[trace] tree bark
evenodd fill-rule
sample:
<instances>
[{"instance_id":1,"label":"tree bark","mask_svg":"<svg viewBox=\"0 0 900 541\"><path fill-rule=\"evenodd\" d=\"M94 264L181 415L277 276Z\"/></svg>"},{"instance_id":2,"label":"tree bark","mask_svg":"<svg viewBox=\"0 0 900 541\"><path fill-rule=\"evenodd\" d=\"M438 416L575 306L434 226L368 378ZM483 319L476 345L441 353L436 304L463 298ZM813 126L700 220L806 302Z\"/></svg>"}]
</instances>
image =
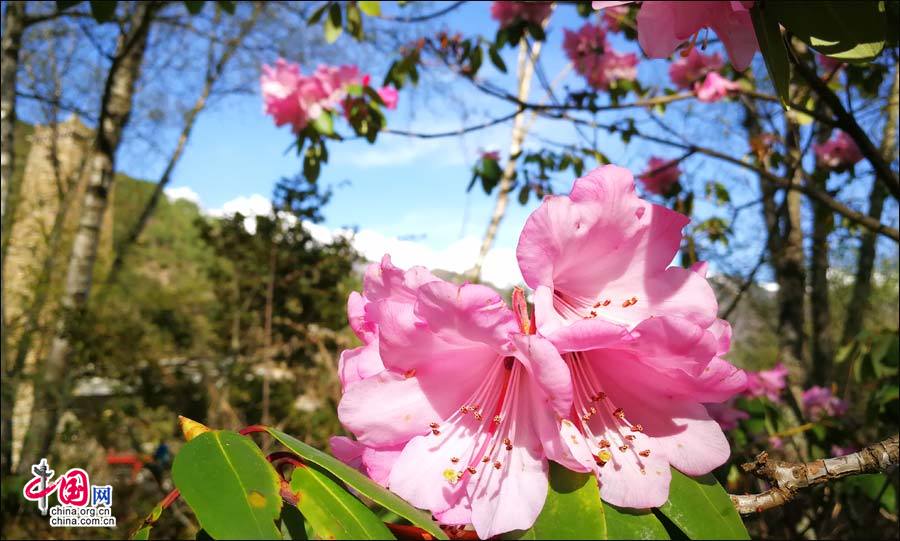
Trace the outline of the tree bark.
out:
<instances>
[{"instance_id":1,"label":"tree bark","mask_svg":"<svg viewBox=\"0 0 900 541\"><path fill-rule=\"evenodd\" d=\"M841 343L846 344L855 338L861 331L871 292L871 282L876 256L876 248L878 235L869 230L863 232L859 250L856 274L851 299L848 305ZM900 116L900 63L895 68L889 99L885 109L886 114L880 150L885 159L891 161L896 158L897 148L898 114ZM869 216L880 221L888 191L885 185L875 180L872 186L869 198Z\"/></svg>"},{"instance_id":2,"label":"tree bark","mask_svg":"<svg viewBox=\"0 0 900 541\"><path fill-rule=\"evenodd\" d=\"M8 229L12 224L12 220L8 220L7 211L10 204L9 197L12 187L15 151L14 136L16 120L16 83L19 55L25 24L25 1L11 1L7 3L3 29L0 74L2 81L0 88L0 136L2 140L0 147L0 223L3 229L3 238L8 237ZM0 470L5 476L11 469L12 413L14 395L4 378L0 399L2 423L0 430L0 439L2 446L0 453ZM0 286L0 357L2 357L2 370L5 375L8 368L5 299ZM7 243L3 242L0 257L0 283L5 270L6 252Z\"/></svg>"},{"instance_id":3,"label":"tree bark","mask_svg":"<svg viewBox=\"0 0 900 541\"><path fill-rule=\"evenodd\" d=\"M521 152L523 142L527 134L527 129L525 125L526 113L523 109L514 116L509 149L509 156L501 177L498 187L498 194L493 213L481 245L477 260L469 273L473 281L478 281L487 256L492 246L509 202L509 195L512 189L516 170L516 161ZM536 42L530 51L527 41L523 39L520 43L520 47L518 63L518 89L517 96L520 101L527 101L534 71L534 64L541 51L541 42Z\"/></svg>"},{"instance_id":4,"label":"tree bark","mask_svg":"<svg viewBox=\"0 0 900 541\"><path fill-rule=\"evenodd\" d=\"M115 155L130 114L135 85L139 77L152 19L159 6L155 3L135 3L130 28L119 36L115 54L106 79L99 120L90 159L91 170L81 209L81 213L68 264L63 294L60 303L62 311L48 356L41 367L36 370L35 383L35 398L30 427L27 433L20 464L30 465L48 453L51 448L58 421L66 405L69 392L69 381L64 377L73 351L73 342L78 339L75 325L84 313L91 291L94 266L98 250L102 223L114 179Z\"/></svg>"},{"instance_id":5,"label":"tree bark","mask_svg":"<svg viewBox=\"0 0 900 541\"><path fill-rule=\"evenodd\" d=\"M829 288L827 273L829 266L829 253L828 236L833 228L833 213L818 202L812 201L813 213L813 226L810 268L810 300L812 323L812 341L811 345L812 367L807 383L812 384L825 385L830 381L834 352L834 341L831 318ZM825 188L823 181L821 188Z\"/></svg>"},{"instance_id":6,"label":"tree bark","mask_svg":"<svg viewBox=\"0 0 900 541\"><path fill-rule=\"evenodd\" d=\"M149 200L135 224L115 248L115 256L106 280L110 284L115 283L130 248L134 246L150 219L171 179L172 174L180 159L190 137L197 118L203 110L214 87L239 46L256 23L261 12L261 3L255 3L253 14L241 24L238 34L227 42L223 51L217 60L212 57L216 42L210 40L210 53L203 87L191 110L187 114L175 148Z\"/></svg>"},{"instance_id":7,"label":"tree bark","mask_svg":"<svg viewBox=\"0 0 900 541\"><path fill-rule=\"evenodd\" d=\"M781 249L777 259L779 283L778 299L779 309L778 329L780 338L779 357L789 369L792 383L798 384L806 379L807 344L805 325L805 306L806 270L801 217L802 195L799 191L790 190L785 193L785 203L782 207L782 234ZM795 167L788 177L795 183L802 184L801 153L794 125L788 120L786 124L786 147Z\"/></svg>"}]
</instances>

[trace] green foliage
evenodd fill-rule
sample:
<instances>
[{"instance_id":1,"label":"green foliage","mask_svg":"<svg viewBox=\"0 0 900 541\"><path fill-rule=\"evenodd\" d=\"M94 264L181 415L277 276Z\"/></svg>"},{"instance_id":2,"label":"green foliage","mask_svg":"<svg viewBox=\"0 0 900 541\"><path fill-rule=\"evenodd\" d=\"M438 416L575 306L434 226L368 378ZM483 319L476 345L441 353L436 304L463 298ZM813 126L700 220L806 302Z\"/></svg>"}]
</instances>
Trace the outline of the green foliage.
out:
<instances>
[{"instance_id":1,"label":"green foliage","mask_svg":"<svg viewBox=\"0 0 900 541\"><path fill-rule=\"evenodd\" d=\"M596 478L593 474L573 472L551 461L550 468L550 480L547 497L543 508L534 525L528 531L514 532L503 537L509 539L608 539L607 518L601 500Z\"/></svg>"},{"instance_id":2,"label":"green foliage","mask_svg":"<svg viewBox=\"0 0 900 541\"><path fill-rule=\"evenodd\" d=\"M194 512L202 528L215 539L280 539L280 534L274 522L280 514L282 503L278 476L252 440L231 431L211 431L199 435L184 446L176 457L172 472L174 481L182 496Z\"/></svg>"},{"instance_id":3,"label":"green foliage","mask_svg":"<svg viewBox=\"0 0 900 541\"><path fill-rule=\"evenodd\" d=\"M284 446L305 460L320 467L377 504L407 520L439 539L447 539L446 535L431 519L429 515L413 507L403 500L351 467L323 452L302 442L291 436L273 428L269 428L268 432Z\"/></svg>"},{"instance_id":4,"label":"green foliage","mask_svg":"<svg viewBox=\"0 0 900 541\"><path fill-rule=\"evenodd\" d=\"M346 491L326 473L315 466L302 466L294 469L291 478L291 489L297 497L297 507L311 526L317 537L323 539L393 539L392 534L372 511Z\"/></svg>"},{"instance_id":5,"label":"green foliage","mask_svg":"<svg viewBox=\"0 0 900 541\"><path fill-rule=\"evenodd\" d=\"M688 477L673 468L668 502L658 509L685 535L691 539L749 539L747 532L729 496L712 475L708 474L697 478Z\"/></svg>"},{"instance_id":6,"label":"green foliage","mask_svg":"<svg viewBox=\"0 0 900 541\"><path fill-rule=\"evenodd\" d=\"M510 539L660 539L677 538L700 539L750 539L728 495L711 475L695 478L688 477L673 469L668 502L656 511L644 510L620 509L600 501L602 489L598 488L596 477L591 473L577 473L551 462L548 495L543 510L532 528L525 531L512 532L503 537Z\"/></svg>"}]
</instances>

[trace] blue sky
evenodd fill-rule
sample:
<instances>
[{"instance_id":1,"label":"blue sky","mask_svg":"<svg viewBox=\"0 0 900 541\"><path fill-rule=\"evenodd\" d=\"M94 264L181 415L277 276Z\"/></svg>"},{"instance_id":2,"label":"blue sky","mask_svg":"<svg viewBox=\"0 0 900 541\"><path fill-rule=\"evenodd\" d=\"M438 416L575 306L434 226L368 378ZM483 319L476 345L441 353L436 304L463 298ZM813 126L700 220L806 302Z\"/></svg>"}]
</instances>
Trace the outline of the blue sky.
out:
<instances>
[{"instance_id":1,"label":"blue sky","mask_svg":"<svg viewBox=\"0 0 900 541\"><path fill-rule=\"evenodd\" d=\"M368 258L376 259L381 251L390 251L399 265L426 264L461 272L471 265L494 205L494 195L487 196L478 188L466 194L471 166L483 148L505 153L509 143L509 123L462 137L425 140L382 134L374 146L359 140L329 144L330 159L318 182L335 190L325 213L324 231L352 227L360 229L360 247ZM259 208L279 178L296 174L301 168L301 159L288 149L293 139L288 128L278 128L263 112L259 93L226 98L202 114L171 184L171 194L195 194L201 207L214 213L238 209ZM476 92L467 81L445 74L436 74L418 88L402 89L399 109L388 113L388 123L391 128L430 132L454 129L510 113L511 105ZM740 155L747 148L739 127L740 107L733 103L705 105L690 102L671 107L663 118L679 136ZM519 280L513 253L520 228L537 203L532 199L527 206L511 203L483 277L505 287ZM736 204L754 197L756 180L741 170L696 158L683 163L684 179L700 192L706 180L727 180ZM636 141L626 146L618 138L597 132L597 148L636 173L644 168L648 156L677 157L681 152ZM572 6L558 6L553 16L541 62L550 80L567 64L561 48L564 28L576 29L583 23ZM433 29L442 26L471 35L493 36L497 23L489 18L489 2L470 2L441 20ZM119 158L122 169L138 177L154 178L165 162L125 148ZM540 119L534 125L525 148L539 148L536 137L566 142L576 140L571 125ZM761 237L742 233L735 241L734 268L752 267L760 249ZM641 61L638 76L644 86L664 85L668 78L666 61ZM666 135L645 110L631 110L597 118L606 123L631 115L643 131ZM486 65L480 74L514 93L514 79ZM585 88L582 79L570 73L556 93ZM388 65L378 62L359 66L380 81ZM757 210L751 209L742 216L749 231L758 231ZM703 219L716 211L713 205L700 199L695 212ZM639 52L636 44L614 37L613 42L618 51ZM566 193L574 178L567 176L555 180L556 191ZM516 51L508 47L503 53L507 65L514 72ZM344 35L334 46L351 48L358 45ZM539 101L544 97L535 81L530 100ZM398 13L400 9L383 1L385 13Z\"/></svg>"}]
</instances>

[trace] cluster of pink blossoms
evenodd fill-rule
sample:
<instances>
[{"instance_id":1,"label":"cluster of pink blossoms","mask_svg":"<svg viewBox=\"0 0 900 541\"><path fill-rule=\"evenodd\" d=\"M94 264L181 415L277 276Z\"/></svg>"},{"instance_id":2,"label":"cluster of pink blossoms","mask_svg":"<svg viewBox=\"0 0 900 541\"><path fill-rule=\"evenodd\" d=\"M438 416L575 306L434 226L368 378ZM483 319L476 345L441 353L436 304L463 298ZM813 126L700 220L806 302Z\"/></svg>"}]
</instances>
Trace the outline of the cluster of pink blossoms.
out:
<instances>
[{"instance_id":1,"label":"cluster of pink blossoms","mask_svg":"<svg viewBox=\"0 0 900 541\"><path fill-rule=\"evenodd\" d=\"M713 102L718 101L725 97L731 92L739 90L740 86L736 83L723 77L718 71L723 67L723 62L719 54L709 55L702 54L694 47L685 55L679 58L672 63L669 70L670 77L677 88L692 89L701 102Z\"/></svg>"},{"instance_id":2,"label":"cluster of pink blossoms","mask_svg":"<svg viewBox=\"0 0 900 541\"><path fill-rule=\"evenodd\" d=\"M833 395L830 388L818 386L813 386L803 392L802 399L802 404L804 412L808 419L812 421L818 421L825 417L836 417L844 415L847 411L848 405L845 401Z\"/></svg>"},{"instance_id":3,"label":"cluster of pink blossoms","mask_svg":"<svg viewBox=\"0 0 900 541\"><path fill-rule=\"evenodd\" d=\"M651 58L667 58L686 42L691 48L699 40L702 29L711 28L722 42L735 69L741 71L748 67L758 47L749 11L755 1L731 1L727 0L693 1L655 1L642 3L636 19L638 40L645 54ZM593 1L593 9L605 9L631 3L630 1Z\"/></svg>"},{"instance_id":4,"label":"cluster of pink blossoms","mask_svg":"<svg viewBox=\"0 0 900 541\"><path fill-rule=\"evenodd\" d=\"M680 178L681 172L676 161L658 157L653 157L648 160L648 164L646 170L639 177L648 192L665 196L672 193L673 187L678 184Z\"/></svg>"},{"instance_id":5,"label":"cluster of pink blossoms","mask_svg":"<svg viewBox=\"0 0 900 541\"><path fill-rule=\"evenodd\" d=\"M849 135L840 130L833 138L823 143L813 145L813 149L817 159L817 163L821 166L837 170L844 170L849 168L864 158L855 141Z\"/></svg>"},{"instance_id":6,"label":"cluster of pink blossoms","mask_svg":"<svg viewBox=\"0 0 900 541\"><path fill-rule=\"evenodd\" d=\"M277 126L291 125L294 133L299 133L312 121L316 120L323 112L332 111L343 105L348 95L349 88L354 85L368 86L370 76L361 74L358 68L351 65L335 66L319 65L311 75L302 75L299 65L279 58L274 67L266 65L262 67L260 83L266 113L272 116ZM383 87L377 91L388 110L397 106L397 90L390 87Z\"/></svg>"},{"instance_id":7,"label":"cluster of pink blossoms","mask_svg":"<svg viewBox=\"0 0 900 541\"><path fill-rule=\"evenodd\" d=\"M729 443L703 404L724 402L746 387L745 374L721 358L730 348L730 326L717 317L717 303L702 264L690 269L670 266L689 218L636 196L632 174L620 167L604 165L576 181L569 196L549 196L528 219L519 239L517 258L525 281L533 290L534 311L530 316L522 290L515 291L511 309L493 289L477 284L452 285L418 266L405 271L393 266L388 256L367 270L362 293L352 293L348 302L349 323L364 345L342 353L339 370L344 393L337 411L343 424L356 438L333 438L333 452L414 505L431 511L444 525L472 524L481 538L531 526L542 509L548 488L548 459L575 471L595 473L603 500L618 506L646 508L662 505L667 500L672 466L689 475L705 474L728 460Z\"/></svg>"},{"instance_id":8,"label":"cluster of pink blossoms","mask_svg":"<svg viewBox=\"0 0 900 541\"><path fill-rule=\"evenodd\" d=\"M573 64L575 71L587 79L589 85L598 90L607 90L614 81L631 81L636 79L638 58L634 53L619 53L612 49L606 38L605 32L601 27L587 22L576 32L565 30L563 46L566 55Z\"/></svg>"},{"instance_id":9,"label":"cluster of pink blossoms","mask_svg":"<svg viewBox=\"0 0 900 541\"><path fill-rule=\"evenodd\" d=\"M510 1L493 1L491 8L491 17L499 22L501 27L506 27L518 21L522 21L537 24L542 24L545 19L550 15L552 8L552 2L548 1L530 1L526 2Z\"/></svg>"}]
</instances>

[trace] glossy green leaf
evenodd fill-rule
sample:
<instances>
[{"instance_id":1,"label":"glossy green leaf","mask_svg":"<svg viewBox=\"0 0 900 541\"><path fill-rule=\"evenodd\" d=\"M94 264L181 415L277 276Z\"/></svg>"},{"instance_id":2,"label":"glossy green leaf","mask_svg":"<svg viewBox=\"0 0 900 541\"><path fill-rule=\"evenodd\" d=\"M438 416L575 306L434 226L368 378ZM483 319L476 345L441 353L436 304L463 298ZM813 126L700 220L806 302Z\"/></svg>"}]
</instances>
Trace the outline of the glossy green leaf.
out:
<instances>
[{"instance_id":1,"label":"glossy green leaf","mask_svg":"<svg viewBox=\"0 0 900 541\"><path fill-rule=\"evenodd\" d=\"M381 16L380 1L368 1L364 0L358 2L359 9L368 16L377 17Z\"/></svg>"},{"instance_id":2,"label":"glossy green leaf","mask_svg":"<svg viewBox=\"0 0 900 541\"><path fill-rule=\"evenodd\" d=\"M850 2L843 0L823 0L812 6L804 2L767 2L767 8L773 17L795 36L825 55L850 62L868 62L875 58L883 49L887 35L887 19L884 2L870 0Z\"/></svg>"},{"instance_id":3,"label":"glossy green leaf","mask_svg":"<svg viewBox=\"0 0 900 541\"><path fill-rule=\"evenodd\" d=\"M279 515L282 503L279 491L280 483L278 475L252 440L231 431L212 431L201 434L185 444L174 460L172 472L173 480L182 497L194 512L202 528L214 538L223 539L281 539L280 534L274 522Z\"/></svg>"},{"instance_id":4,"label":"glossy green leaf","mask_svg":"<svg viewBox=\"0 0 900 541\"><path fill-rule=\"evenodd\" d=\"M422 528L437 539L448 539L446 535L431 518L430 514L415 508L405 501L376 483L358 471L333 457L302 442L293 437L273 428L268 428L268 432L284 446L308 462L321 467L363 495L369 498L382 507L397 514L416 526Z\"/></svg>"},{"instance_id":5,"label":"glossy green leaf","mask_svg":"<svg viewBox=\"0 0 900 541\"><path fill-rule=\"evenodd\" d=\"M660 519L649 510L623 509L604 503L604 511L607 522L609 539L669 539L670 537Z\"/></svg>"},{"instance_id":6,"label":"glossy green leaf","mask_svg":"<svg viewBox=\"0 0 900 541\"><path fill-rule=\"evenodd\" d=\"M282 535L284 539L299 540L304 540L308 539L305 519L298 509L292 505L283 505L280 519Z\"/></svg>"},{"instance_id":7,"label":"glossy green leaf","mask_svg":"<svg viewBox=\"0 0 900 541\"><path fill-rule=\"evenodd\" d=\"M672 468L672 479L669 492L669 500L658 510L691 539L750 539L747 531L729 496L711 474L695 478L689 477Z\"/></svg>"},{"instance_id":8,"label":"glossy green leaf","mask_svg":"<svg viewBox=\"0 0 900 541\"><path fill-rule=\"evenodd\" d=\"M152 529L152 526L143 526L131 535L130 539L135 540L149 540L150 533Z\"/></svg>"},{"instance_id":9,"label":"glossy green leaf","mask_svg":"<svg viewBox=\"0 0 900 541\"><path fill-rule=\"evenodd\" d=\"M319 539L392 539L393 535L373 512L326 474L313 465L295 468L291 477L291 489L298 498L297 507L312 527Z\"/></svg>"},{"instance_id":10,"label":"glossy green leaf","mask_svg":"<svg viewBox=\"0 0 900 541\"><path fill-rule=\"evenodd\" d=\"M787 50L780 30L778 20L770 8L773 3L757 2L751 10L751 16L757 40L769 74L778 95L784 107L790 100L789 92L790 74L790 67Z\"/></svg>"},{"instance_id":11,"label":"glossy green leaf","mask_svg":"<svg viewBox=\"0 0 900 541\"><path fill-rule=\"evenodd\" d=\"M608 539L607 526L595 475L588 473L580 473L569 470L551 461L550 468L548 494L543 508L534 525L529 530L511 533L505 537L511 539Z\"/></svg>"}]
</instances>

